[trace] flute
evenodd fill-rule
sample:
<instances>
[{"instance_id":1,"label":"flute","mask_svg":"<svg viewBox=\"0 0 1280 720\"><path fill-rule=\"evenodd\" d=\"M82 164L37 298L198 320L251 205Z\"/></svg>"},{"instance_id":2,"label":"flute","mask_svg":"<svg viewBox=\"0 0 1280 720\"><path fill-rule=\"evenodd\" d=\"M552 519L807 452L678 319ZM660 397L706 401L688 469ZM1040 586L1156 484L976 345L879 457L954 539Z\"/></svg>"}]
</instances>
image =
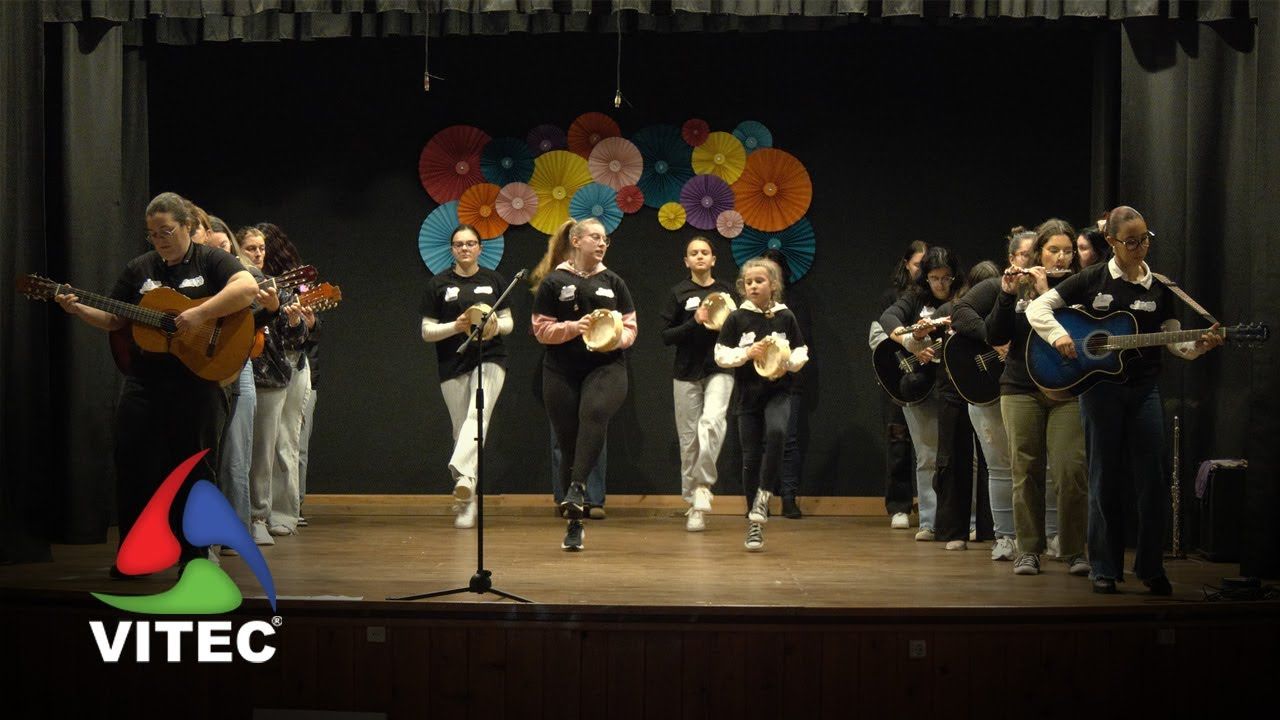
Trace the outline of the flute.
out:
<instances>
[{"instance_id":1,"label":"flute","mask_svg":"<svg viewBox=\"0 0 1280 720\"><path fill-rule=\"evenodd\" d=\"M901 327L893 331L892 335L896 337L912 333L924 329L932 329L951 322L950 316L945 317L925 319L913 325Z\"/></svg>"},{"instance_id":2,"label":"flute","mask_svg":"<svg viewBox=\"0 0 1280 720\"><path fill-rule=\"evenodd\" d=\"M1058 277L1068 275L1074 272L1069 268L1054 268L1045 270L1046 275L1050 277ZM1028 275L1032 272L1031 268L1016 267L1011 267L1004 271L1004 275L1008 276L1021 275Z\"/></svg>"}]
</instances>

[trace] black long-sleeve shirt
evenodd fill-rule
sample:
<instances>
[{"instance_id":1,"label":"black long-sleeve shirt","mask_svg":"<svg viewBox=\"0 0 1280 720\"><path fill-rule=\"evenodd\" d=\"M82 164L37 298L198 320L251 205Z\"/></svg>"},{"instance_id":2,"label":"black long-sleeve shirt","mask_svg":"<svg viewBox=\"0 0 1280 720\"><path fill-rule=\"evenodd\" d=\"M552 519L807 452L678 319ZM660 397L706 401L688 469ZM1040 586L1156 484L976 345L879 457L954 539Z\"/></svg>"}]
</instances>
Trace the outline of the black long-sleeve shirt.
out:
<instances>
[{"instance_id":1,"label":"black long-sleeve shirt","mask_svg":"<svg viewBox=\"0 0 1280 720\"><path fill-rule=\"evenodd\" d=\"M661 317L666 324L661 333L664 344L676 346L673 379L685 381L698 381L714 373L732 373L731 369L723 368L716 364L714 356L714 347L719 333L699 324L695 319L696 311L708 294L719 292L733 294L729 285L723 281L717 280L705 287L694 283L689 277L671 289Z\"/></svg>"}]
</instances>

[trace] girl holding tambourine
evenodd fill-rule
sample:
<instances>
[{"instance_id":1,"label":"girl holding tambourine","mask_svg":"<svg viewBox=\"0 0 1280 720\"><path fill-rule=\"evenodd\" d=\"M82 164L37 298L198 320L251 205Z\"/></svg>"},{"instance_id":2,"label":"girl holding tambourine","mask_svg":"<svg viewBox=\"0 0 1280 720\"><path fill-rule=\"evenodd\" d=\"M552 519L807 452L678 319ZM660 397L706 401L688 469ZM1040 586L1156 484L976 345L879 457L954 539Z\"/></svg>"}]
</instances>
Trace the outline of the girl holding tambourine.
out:
<instances>
[{"instance_id":1,"label":"girl holding tambourine","mask_svg":"<svg viewBox=\"0 0 1280 720\"><path fill-rule=\"evenodd\" d=\"M487 393L483 422L486 437L494 406L504 385L507 352L501 338L513 330L513 320L509 309L503 308L490 318L480 336L480 342L471 344L461 355L457 351L480 318L501 295L506 287L506 280L498 272L479 266L482 244L478 232L471 225L461 224L453 231L450 242L455 265L431 278L425 291L421 307L421 334L424 341L436 346L441 391L450 415L455 445L449 462L457 511L455 527L462 529L474 527L476 515L474 499L478 448L476 443L478 414L475 405L477 373L483 373L483 386Z\"/></svg>"},{"instance_id":2,"label":"girl holding tambourine","mask_svg":"<svg viewBox=\"0 0 1280 720\"><path fill-rule=\"evenodd\" d=\"M712 490L717 478L716 464L725 436L727 411L734 384L733 372L715 364L714 347L722 322L736 307L730 285L711 276L717 259L709 240L695 236L686 246L683 263L691 275L671 289L662 317L666 324L662 332L663 343L676 348L673 376L673 397L676 427L680 446L682 496L689 506L685 529L694 533L705 529L705 514L711 511Z\"/></svg>"},{"instance_id":3,"label":"girl holding tambourine","mask_svg":"<svg viewBox=\"0 0 1280 720\"><path fill-rule=\"evenodd\" d=\"M736 287L744 299L742 306L731 314L722 327L714 351L717 365L735 369L735 381L738 391L736 409L740 442L743 453L743 486L752 501L748 515L748 527L744 545L749 552L763 550L763 526L768 520L769 499L780 489L783 450L787 435L791 406L792 373L798 372L808 361L808 352L795 317L781 301L783 288L780 267L772 261L755 257L742 265Z\"/></svg>"},{"instance_id":4,"label":"girl holding tambourine","mask_svg":"<svg viewBox=\"0 0 1280 720\"><path fill-rule=\"evenodd\" d=\"M602 263L610 242L602 223L593 217L578 221L568 220L554 234L542 261L533 273L532 282L537 283L531 324L536 339L548 348L543 360L543 399L562 453L561 482L565 490L561 508L569 522L561 548L571 552L583 549L584 532L581 520L585 504L585 483L606 439L609 421L624 402L628 388L625 352L634 342L638 331L634 303L625 282ZM551 268L555 258L569 258Z\"/></svg>"}]
</instances>

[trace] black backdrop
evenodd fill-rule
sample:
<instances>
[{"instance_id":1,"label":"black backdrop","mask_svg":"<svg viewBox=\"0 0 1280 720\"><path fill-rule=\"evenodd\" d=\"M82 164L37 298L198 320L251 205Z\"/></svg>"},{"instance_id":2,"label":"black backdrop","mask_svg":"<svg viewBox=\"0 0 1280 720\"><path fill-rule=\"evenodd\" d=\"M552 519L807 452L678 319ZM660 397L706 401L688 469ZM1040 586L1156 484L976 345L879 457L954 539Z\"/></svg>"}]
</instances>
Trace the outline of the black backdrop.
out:
<instances>
[{"instance_id":1,"label":"black backdrop","mask_svg":"<svg viewBox=\"0 0 1280 720\"><path fill-rule=\"evenodd\" d=\"M968 29L857 27L822 33L628 36L624 45L623 89L632 106L612 110L615 37L608 35L470 37L432 40L432 72L448 79L421 91L422 51L418 40L354 40L256 45L218 43L150 48L152 190L176 189L236 225L268 220L281 224L326 278L341 285L347 302L327 319L308 489L321 492L444 492L449 441L448 418L436 387L434 354L417 336L417 305L428 272L416 253L418 225L434 205L415 177L418 153L434 131L455 123L475 124L493 136L519 136L543 121L566 127L579 112L608 111L628 135L648 124L702 117L719 130L753 118L772 128L774 141L807 165L815 188L810 217L818 237L815 267L788 295L806 317L812 354L804 403L807 446L803 494L879 495L882 482L880 396L871 376L866 330L894 257L913 238L955 247L966 261L1001 257L1001 235L1013 224L1032 224L1055 214L1078 222L1090 216L1090 103L1095 35L1103 26L1056 23L1036 33L1015 32L993 26ZM667 289L682 277L681 250L692 229L668 233L645 208L617 230L607 263L626 278L637 300L641 336L631 352L631 393L609 431L609 491L617 493L674 493L678 485L678 460L670 394L670 351L660 343L658 315ZM517 295L511 364L491 433L491 492L545 492L549 484L547 421L531 390L541 351L527 334L530 295ZM501 272L533 266L545 246L545 236L523 226L508 231ZM727 240L718 240L718 275L732 280L736 271ZM732 441L721 462L727 490L738 485Z\"/></svg>"}]
</instances>

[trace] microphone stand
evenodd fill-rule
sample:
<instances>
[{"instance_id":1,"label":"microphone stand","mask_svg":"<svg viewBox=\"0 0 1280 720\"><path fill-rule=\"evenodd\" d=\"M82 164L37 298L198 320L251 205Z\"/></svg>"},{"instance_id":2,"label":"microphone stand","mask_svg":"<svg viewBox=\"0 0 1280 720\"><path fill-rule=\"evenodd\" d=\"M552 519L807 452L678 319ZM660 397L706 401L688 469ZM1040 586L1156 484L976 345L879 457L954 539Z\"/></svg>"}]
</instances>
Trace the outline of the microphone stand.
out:
<instances>
[{"instance_id":1,"label":"microphone stand","mask_svg":"<svg viewBox=\"0 0 1280 720\"><path fill-rule=\"evenodd\" d=\"M482 356L476 366L476 383L475 404L477 415L476 439L477 448L476 482L473 502L477 502L477 570L466 586L405 596L388 597L387 600L402 600L407 601L458 594L468 592L479 594L491 593L503 598L524 603L533 602L525 598L493 588L491 571L484 568L484 522L483 499L484 457L484 406ZM458 355L466 352L475 342L475 348L478 352L483 331L491 317L497 313L512 290L527 273L523 268L516 275L492 307L472 329L467 339L457 350Z\"/></svg>"}]
</instances>

